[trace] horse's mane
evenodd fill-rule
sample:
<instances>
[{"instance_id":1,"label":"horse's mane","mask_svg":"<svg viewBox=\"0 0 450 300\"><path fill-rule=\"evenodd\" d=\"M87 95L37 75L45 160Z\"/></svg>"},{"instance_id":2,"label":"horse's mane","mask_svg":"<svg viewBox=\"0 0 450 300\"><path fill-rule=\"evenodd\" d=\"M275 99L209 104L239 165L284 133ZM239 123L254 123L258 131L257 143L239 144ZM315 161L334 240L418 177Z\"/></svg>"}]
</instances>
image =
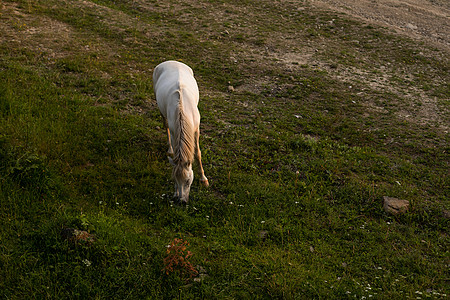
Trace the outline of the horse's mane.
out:
<instances>
[{"instance_id":1,"label":"horse's mane","mask_svg":"<svg viewBox=\"0 0 450 300\"><path fill-rule=\"evenodd\" d=\"M186 178L188 174L185 174L187 166L193 162L194 156L195 145L194 144L194 130L193 126L192 121L188 119L184 111L183 106L183 100L181 88L178 92L179 96L178 113L176 113L176 118L175 123L178 125L175 134L175 145L174 150L175 150L173 162L174 162L175 166L173 169L173 176L176 178Z\"/></svg>"}]
</instances>

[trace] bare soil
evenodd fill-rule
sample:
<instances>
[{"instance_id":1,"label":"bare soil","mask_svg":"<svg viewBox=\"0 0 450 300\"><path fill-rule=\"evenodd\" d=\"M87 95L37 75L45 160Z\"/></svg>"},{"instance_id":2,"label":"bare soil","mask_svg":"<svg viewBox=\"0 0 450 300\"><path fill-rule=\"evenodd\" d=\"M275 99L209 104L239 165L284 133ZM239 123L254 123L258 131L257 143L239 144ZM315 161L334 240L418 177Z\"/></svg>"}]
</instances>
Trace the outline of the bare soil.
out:
<instances>
[{"instance_id":1,"label":"bare soil","mask_svg":"<svg viewBox=\"0 0 450 300\"><path fill-rule=\"evenodd\" d=\"M418 43L417 52L425 56L429 56L441 61L448 61L450 48L450 2L445 0L311 0L307 3L312 7L325 10L329 10L344 14L348 17L379 26L395 34L408 37L423 43ZM376 74L366 69L350 66L343 68L330 67L329 62L317 60L311 51L302 54L301 58L289 53L284 53L284 60L289 63L296 61L302 64L314 65L321 69L325 69L332 76L342 81L351 83L360 82L367 82L371 90L388 91L404 99L409 103L404 109L397 112L397 116L411 122L436 126L441 133L448 134L449 130L447 112L447 107L440 105L437 98L426 93L420 88L395 83L389 79L395 76L406 82L410 81L414 76L410 70L401 70L396 66L385 65L379 66L381 72ZM379 111L384 109L369 100L365 103L370 110ZM435 78L435 84L445 86L448 82L448 78ZM431 47L441 51L430 52L425 49ZM414 107L413 103L420 103L420 108Z\"/></svg>"},{"instance_id":2,"label":"bare soil","mask_svg":"<svg viewBox=\"0 0 450 300\"><path fill-rule=\"evenodd\" d=\"M413 38L433 43L448 50L450 47L450 1L444 0L310 0L312 5L341 12L356 18L362 19L365 21L388 27L401 34L407 35Z\"/></svg>"},{"instance_id":3,"label":"bare soil","mask_svg":"<svg viewBox=\"0 0 450 300\"><path fill-rule=\"evenodd\" d=\"M169 5L172 12L178 15L181 22L192 28L202 40L211 40L216 44L226 40L242 36L236 43L239 50L224 58L238 65L249 66L255 70L264 70L273 66L281 70L293 71L307 66L313 69L325 70L329 75L340 81L348 83L349 89L363 82L360 93L366 99L364 104L369 112L379 112L386 109L371 100L371 91L390 92L402 99L402 108L397 111L396 115L405 120L419 124L435 125L441 133L448 134L448 110L446 106L441 105L442 101L413 84L415 70L386 62L369 70L366 66L373 63L368 61L365 66L358 65L344 65L322 54L333 48L329 40L323 39L307 40L303 33L290 30L268 37L260 27L265 24L259 22L258 9L250 11L247 6L241 6L236 2L225 3L221 6L192 1L168 1L169 4L150 5L143 1L136 1L139 5L147 10L162 12L167 11ZM310 0L306 1L288 0L281 0L274 3L281 10L290 10L294 7L299 11L312 9L338 12L370 24L380 25L390 32L409 37L422 42L417 44L417 52L424 57L432 57L439 61L448 61L450 48L450 2L446 0ZM60 58L73 55L79 52L101 52L103 56L109 60L118 59L117 49L100 40L87 43L85 38L69 25L45 16L32 14L33 7L19 7L16 3L4 2L0 4L0 42L7 42L11 47L23 46L33 51L43 52L50 63ZM104 17L106 25L121 33L128 27L140 32L145 32L149 39L158 39L165 29L140 23L138 18L132 18L125 14L88 1L75 1L74 5L78 6L81 11L91 11ZM275 82L263 72L257 72L252 76L247 78L236 87L236 92L248 92L260 94ZM431 83L435 86L448 84L448 79L434 76ZM361 60L370 60L364 53L357 54ZM208 90L203 93L208 94L219 92ZM441 51L429 51L433 47ZM208 26L200 26L195 24L208 24ZM291 13L295 17L295 10ZM277 89L283 87L272 86Z\"/></svg>"}]
</instances>

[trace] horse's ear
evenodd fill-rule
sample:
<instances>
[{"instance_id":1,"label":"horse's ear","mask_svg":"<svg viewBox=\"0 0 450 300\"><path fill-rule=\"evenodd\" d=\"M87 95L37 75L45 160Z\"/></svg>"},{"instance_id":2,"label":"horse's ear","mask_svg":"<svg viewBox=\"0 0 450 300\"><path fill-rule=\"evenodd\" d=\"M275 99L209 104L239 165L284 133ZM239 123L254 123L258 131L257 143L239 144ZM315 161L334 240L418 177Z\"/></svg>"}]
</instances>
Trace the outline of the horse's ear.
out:
<instances>
[{"instance_id":1,"label":"horse's ear","mask_svg":"<svg viewBox=\"0 0 450 300\"><path fill-rule=\"evenodd\" d=\"M169 163L173 166L175 166L175 164L172 158L168 156Z\"/></svg>"}]
</instances>

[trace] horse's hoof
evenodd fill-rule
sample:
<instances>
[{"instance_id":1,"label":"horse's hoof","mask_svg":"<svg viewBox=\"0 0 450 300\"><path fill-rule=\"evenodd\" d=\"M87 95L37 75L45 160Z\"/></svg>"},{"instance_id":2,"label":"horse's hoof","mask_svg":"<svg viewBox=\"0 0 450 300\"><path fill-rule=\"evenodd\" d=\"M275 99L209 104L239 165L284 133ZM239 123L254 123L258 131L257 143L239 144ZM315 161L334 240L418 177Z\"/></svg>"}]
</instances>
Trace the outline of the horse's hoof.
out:
<instances>
[{"instance_id":1,"label":"horse's hoof","mask_svg":"<svg viewBox=\"0 0 450 300\"><path fill-rule=\"evenodd\" d=\"M208 187L209 187L209 184L208 179L201 179L200 181L203 186Z\"/></svg>"}]
</instances>

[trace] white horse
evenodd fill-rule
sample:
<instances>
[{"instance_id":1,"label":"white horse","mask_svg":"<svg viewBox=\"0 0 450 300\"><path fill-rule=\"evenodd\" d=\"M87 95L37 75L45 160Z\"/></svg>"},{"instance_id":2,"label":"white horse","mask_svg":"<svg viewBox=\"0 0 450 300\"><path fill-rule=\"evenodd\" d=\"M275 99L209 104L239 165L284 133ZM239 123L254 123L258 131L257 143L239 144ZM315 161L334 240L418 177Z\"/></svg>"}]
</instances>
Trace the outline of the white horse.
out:
<instances>
[{"instance_id":1,"label":"white horse","mask_svg":"<svg viewBox=\"0 0 450 300\"><path fill-rule=\"evenodd\" d=\"M194 152L196 151L201 177L200 181L203 185L208 186L208 180L205 176L201 160L201 152L199 146L199 136L200 114L197 107L199 99L199 90L191 68L183 63L172 61L167 61L158 65L153 72L153 84L158 106L162 116L163 122L167 129L168 140L169 144L168 157L169 161L173 166L172 176L175 182L175 192L174 196L183 202L187 203L189 196L190 188L194 178L192 167L194 159Z\"/></svg>"}]
</instances>

